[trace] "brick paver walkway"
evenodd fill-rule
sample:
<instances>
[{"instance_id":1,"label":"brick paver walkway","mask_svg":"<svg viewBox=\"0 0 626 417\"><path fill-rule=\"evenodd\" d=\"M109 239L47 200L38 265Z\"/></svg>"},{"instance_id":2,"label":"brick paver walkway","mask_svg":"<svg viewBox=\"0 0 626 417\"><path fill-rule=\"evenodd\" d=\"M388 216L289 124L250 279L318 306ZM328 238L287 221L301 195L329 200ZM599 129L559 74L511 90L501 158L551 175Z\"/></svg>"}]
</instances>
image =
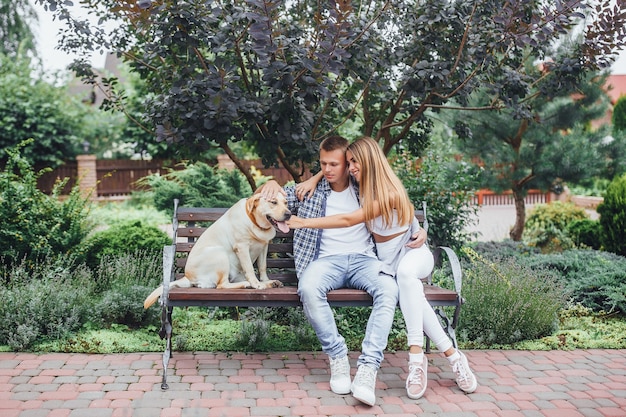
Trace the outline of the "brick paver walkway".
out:
<instances>
[{"instance_id":1,"label":"brick paver walkway","mask_svg":"<svg viewBox=\"0 0 626 417\"><path fill-rule=\"evenodd\" d=\"M429 385L424 397L416 401L406 397L404 383L407 373L406 352L387 354L378 375L377 404L373 407L364 406L349 395L335 395L329 389L328 361L324 353L292 352L263 354L217 353L176 353L170 362L169 391L161 390L161 354L115 354L109 355L0 353L0 417L83 417L274 416L417 416L480 417L626 417L626 350L526 351L465 351L479 381L476 393L466 395L457 388L446 359L439 353L429 354ZM358 353L350 353L353 373Z\"/></svg>"}]
</instances>

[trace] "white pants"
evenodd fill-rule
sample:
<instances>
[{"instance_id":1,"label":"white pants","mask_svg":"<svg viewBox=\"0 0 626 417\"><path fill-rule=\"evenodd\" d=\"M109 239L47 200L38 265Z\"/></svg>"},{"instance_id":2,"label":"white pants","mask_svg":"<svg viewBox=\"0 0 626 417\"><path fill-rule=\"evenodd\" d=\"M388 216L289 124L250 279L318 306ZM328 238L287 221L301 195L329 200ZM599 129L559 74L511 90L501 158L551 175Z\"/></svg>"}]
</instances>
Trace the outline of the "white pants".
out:
<instances>
[{"instance_id":1,"label":"white pants","mask_svg":"<svg viewBox=\"0 0 626 417\"><path fill-rule=\"evenodd\" d=\"M424 343L424 331L440 351L444 352L453 346L452 342L446 334L435 312L425 297L423 284L421 278L427 277L434 267L434 258L429 248L425 245L419 248L408 250L398 264L396 278L399 289L399 303L406 324L408 344L423 347Z\"/></svg>"}]
</instances>

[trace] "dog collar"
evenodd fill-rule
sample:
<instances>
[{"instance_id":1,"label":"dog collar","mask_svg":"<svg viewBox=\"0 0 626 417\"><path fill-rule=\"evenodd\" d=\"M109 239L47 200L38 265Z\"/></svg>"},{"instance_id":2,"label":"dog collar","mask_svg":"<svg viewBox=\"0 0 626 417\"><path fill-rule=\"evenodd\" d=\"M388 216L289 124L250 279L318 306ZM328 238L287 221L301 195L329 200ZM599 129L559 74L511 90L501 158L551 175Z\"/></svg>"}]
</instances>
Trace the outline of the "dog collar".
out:
<instances>
[{"instance_id":1,"label":"dog collar","mask_svg":"<svg viewBox=\"0 0 626 417\"><path fill-rule=\"evenodd\" d=\"M249 218L255 226L259 228L264 231L267 231L271 229L272 227L272 226L265 228L259 225L254 216L249 212L247 212L247 214Z\"/></svg>"}]
</instances>

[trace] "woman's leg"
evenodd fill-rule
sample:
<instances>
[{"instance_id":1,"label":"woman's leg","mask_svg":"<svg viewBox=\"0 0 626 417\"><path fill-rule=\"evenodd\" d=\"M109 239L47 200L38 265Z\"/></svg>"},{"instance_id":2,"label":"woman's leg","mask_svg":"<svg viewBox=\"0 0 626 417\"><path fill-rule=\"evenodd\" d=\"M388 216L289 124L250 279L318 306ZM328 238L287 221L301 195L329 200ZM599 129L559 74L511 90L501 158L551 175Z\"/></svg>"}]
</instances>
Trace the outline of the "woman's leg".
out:
<instances>
[{"instance_id":1,"label":"woman's leg","mask_svg":"<svg viewBox=\"0 0 626 417\"><path fill-rule=\"evenodd\" d=\"M420 248L408 251L399 263L397 275L400 305L407 327L407 339L409 346L409 376L406 384L408 397L415 399L419 398L425 393L427 378L427 362L423 355L423 334L426 333L431 340L449 361L456 375L456 381L458 386L467 393L474 392L477 386L477 381L469 366L467 359L464 354L453 347L453 343L445 332L434 310L426 299L421 279L426 277L431 272L434 265L432 253L424 246Z\"/></svg>"}]
</instances>

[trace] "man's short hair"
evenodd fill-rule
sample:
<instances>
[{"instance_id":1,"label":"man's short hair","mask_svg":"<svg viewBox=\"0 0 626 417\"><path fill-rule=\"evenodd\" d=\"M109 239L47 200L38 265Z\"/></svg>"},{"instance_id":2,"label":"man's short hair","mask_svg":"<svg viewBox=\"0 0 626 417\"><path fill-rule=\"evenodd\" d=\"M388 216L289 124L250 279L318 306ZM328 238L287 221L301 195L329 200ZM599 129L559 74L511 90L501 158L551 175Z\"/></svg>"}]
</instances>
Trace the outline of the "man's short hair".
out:
<instances>
[{"instance_id":1,"label":"man's short hair","mask_svg":"<svg viewBox=\"0 0 626 417\"><path fill-rule=\"evenodd\" d=\"M320 144L320 151L323 150L327 152L338 150L346 151L349 145L349 141L343 137L338 135L334 135L326 138Z\"/></svg>"}]
</instances>

